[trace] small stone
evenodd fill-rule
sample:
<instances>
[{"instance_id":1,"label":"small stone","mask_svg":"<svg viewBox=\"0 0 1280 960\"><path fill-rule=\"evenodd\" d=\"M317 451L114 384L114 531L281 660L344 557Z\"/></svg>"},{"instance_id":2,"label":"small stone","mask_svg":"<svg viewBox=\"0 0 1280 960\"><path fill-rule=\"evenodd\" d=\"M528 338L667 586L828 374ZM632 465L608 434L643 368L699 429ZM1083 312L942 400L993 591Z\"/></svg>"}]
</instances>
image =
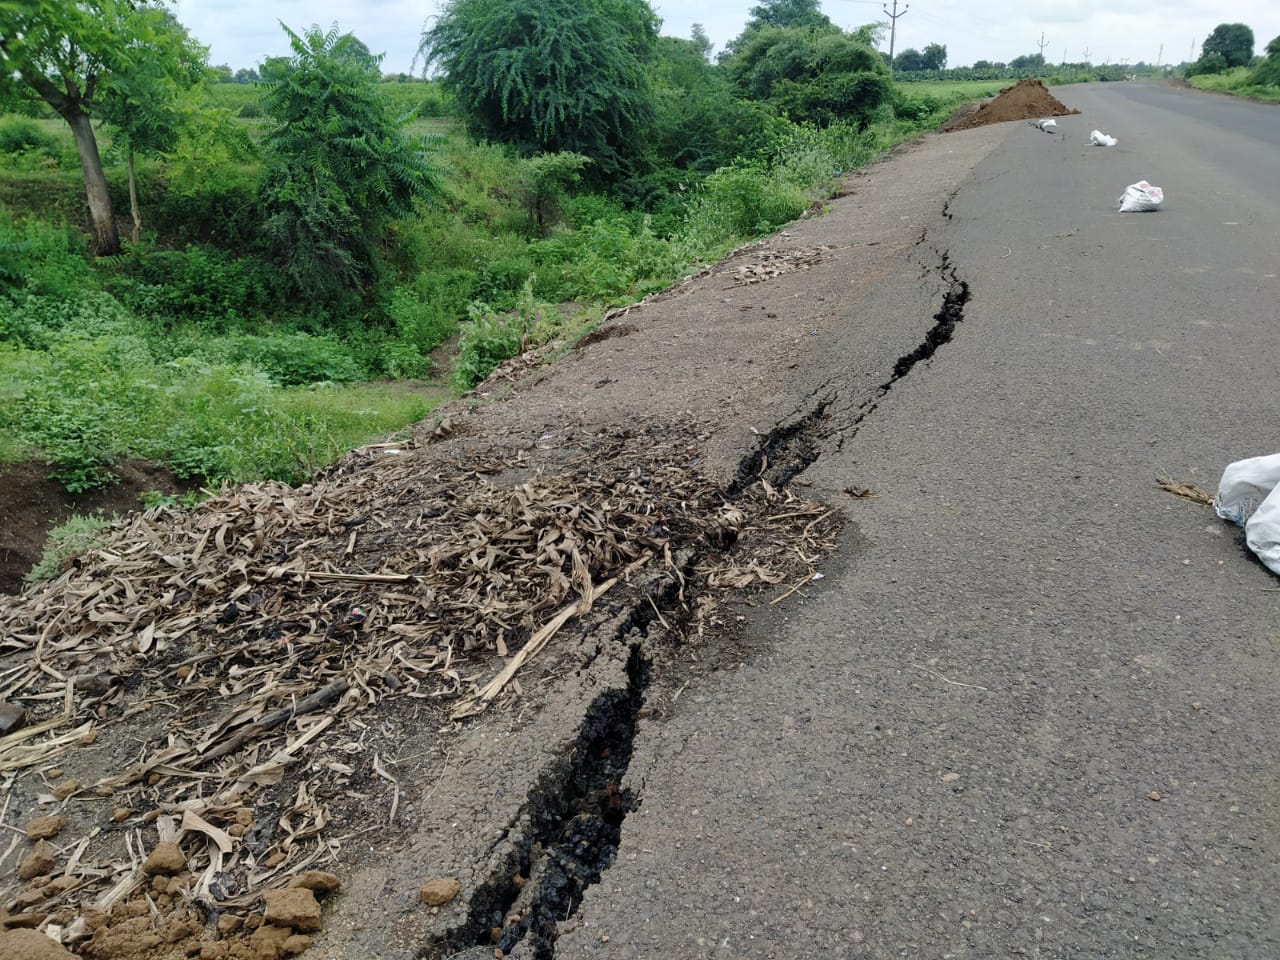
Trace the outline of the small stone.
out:
<instances>
[{"instance_id":1,"label":"small stone","mask_svg":"<svg viewBox=\"0 0 1280 960\"><path fill-rule=\"evenodd\" d=\"M249 945L257 951L259 956L278 957L282 945L293 933L292 928L265 924L255 930L249 938Z\"/></svg>"},{"instance_id":2,"label":"small stone","mask_svg":"<svg viewBox=\"0 0 1280 960\"><path fill-rule=\"evenodd\" d=\"M113 808L110 819L114 823L121 823L133 815L135 811L129 807L118 806Z\"/></svg>"},{"instance_id":3,"label":"small stone","mask_svg":"<svg viewBox=\"0 0 1280 960\"><path fill-rule=\"evenodd\" d=\"M56 863L56 857L53 849L45 840L38 840L28 854L19 864L18 875L21 880L28 880L47 873L52 870Z\"/></svg>"},{"instance_id":4,"label":"small stone","mask_svg":"<svg viewBox=\"0 0 1280 960\"><path fill-rule=\"evenodd\" d=\"M25 710L13 704L3 701L0 705L0 736L6 736L26 726L27 718Z\"/></svg>"},{"instance_id":5,"label":"small stone","mask_svg":"<svg viewBox=\"0 0 1280 960\"><path fill-rule=\"evenodd\" d=\"M290 927L299 932L312 932L320 929L321 910L313 892L309 889L300 887L264 891L263 896L265 906L264 915L267 923L283 927Z\"/></svg>"},{"instance_id":6,"label":"small stone","mask_svg":"<svg viewBox=\"0 0 1280 960\"><path fill-rule=\"evenodd\" d=\"M236 838L242 837L248 832L250 828L242 824L236 823L232 823L227 826L226 831L229 836Z\"/></svg>"},{"instance_id":7,"label":"small stone","mask_svg":"<svg viewBox=\"0 0 1280 960\"><path fill-rule=\"evenodd\" d=\"M114 788L106 784L99 784L94 789L95 795L101 798L107 798L113 796L114 792Z\"/></svg>"},{"instance_id":8,"label":"small stone","mask_svg":"<svg viewBox=\"0 0 1280 960\"><path fill-rule=\"evenodd\" d=\"M91 729L77 740L77 745L83 747L92 745L97 741L98 731L95 729Z\"/></svg>"},{"instance_id":9,"label":"small stone","mask_svg":"<svg viewBox=\"0 0 1280 960\"><path fill-rule=\"evenodd\" d=\"M310 870L296 877L290 882L289 886L305 888L313 891L330 892L340 889L341 884L339 878L331 872L318 870Z\"/></svg>"},{"instance_id":10,"label":"small stone","mask_svg":"<svg viewBox=\"0 0 1280 960\"><path fill-rule=\"evenodd\" d=\"M74 955L48 936L35 930L25 929L8 929L0 933L0 960L75 960Z\"/></svg>"},{"instance_id":11,"label":"small stone","mask_svg":"<svg viewBox=\"0 0 1280 960\"><path fill-rule=\"evenodd\" d=\"M454 878L438 878L422 884L419 891L419 899L428 906L441 906L450 902L461 892L461 882Z\"/></svg>"},{"instance_id":12,"label":"small stone","mask_svg":"<svg viewBox=\"0 0 1280 960\"><path fill-rule=\"evenodd\" d=\"M61 778L64 774L64 770L61 768L51 768L45 772L46 778L52 781Z\"/></svg>"},{"instance_id":13,"label":"small stone","mask_svg":"<svg viewBox=\"0 0 1280 960\"><path fill-rule=\"evenodd\" d=\"M5 920L5 927L12 929L33 929L39 927L48 917L47 913L21 913L9 915Z\"/></svg>"},{"instance_id":14,"label":"small stone","mask_svg":"<svg viewBox=\"0 0 1280 960\"><path fill-rule=\"evenodd\" d=\"M244 923L244 918L240 916L232 914L222 914L217 921L217 929L220 936L225 937L229 936L239 931Z\"/></svg>"},{"instance_id":15,"label":"small stone","mask_svg":"<svg viewBox=\"0 0 1280 960\"><path fill-rule=\"evenodd\" d=\"M285 862L287 858L286 854L280 851L275 851L267 856L263 862L265 867L269 869L275 868Z\"/></svg>"},{"instance_id":16,"label":"small stone","mask_svg":"<svg viewBox=\"0 0 1280 960\"><path fill-rule=\"evenodd\" d=\"M1152 790L1148 795L1148 799L1154 801L1162 801L1162 796L1158 791Z\"/></svg>"},{"instance_id":17,"label":"small stone","mask_svg":"<svg viewBox=\"0 0 1280 960\"><path fill-rule=\"evenodd\" d=\"M286 938L280 945L280 950L283 956L292 956L303 953L312 943L312 938L301 934L295 934Z\"/></svg>"},{"instance_id":18,"label":"small stone","mask_svg":"<svg viewBox=\"0 0 1280 960\"><path fill-rule=\"evenodd\" d=\"M47 898L47 892L42 888L30 887L22 890L15 896L12 902L14 907L19 910L25 910L36 905Z\"/></svg>"},{"instance_id":19,"label":"small stone","mask_svg":"<svg viewBox=\"0 0 1280 960\"><path fill-rule=\"evenodd\" d=\"M63 815L54 814L35 818L28 822L23 829L26 836L32 840L42 840L52 838L66 825L67 820Z\"/></svg>"},{"instance_id":20,"label":"small stone","mask_svg":"<svg viewBox=\"0 0 1280 960\"><path fill-rule=\"evenodd\" d=\"M186 869L187 861L178 844L173 841L165 841L158 844L145 860L142 868L145 875L154 876L159 874L171 875Z\"/></svg>"},{"instance_id":21,"label":"small stone","mask_svg":"<svg viewBox=\"0 0 1280 960\"><path fill-rule=\"evenodd\" d=\"M59 801L64 800L71 796L80 790L82 785L79 780L72 778L61 783L53 789L52 794Z\"/></svg>"}]
</instances>

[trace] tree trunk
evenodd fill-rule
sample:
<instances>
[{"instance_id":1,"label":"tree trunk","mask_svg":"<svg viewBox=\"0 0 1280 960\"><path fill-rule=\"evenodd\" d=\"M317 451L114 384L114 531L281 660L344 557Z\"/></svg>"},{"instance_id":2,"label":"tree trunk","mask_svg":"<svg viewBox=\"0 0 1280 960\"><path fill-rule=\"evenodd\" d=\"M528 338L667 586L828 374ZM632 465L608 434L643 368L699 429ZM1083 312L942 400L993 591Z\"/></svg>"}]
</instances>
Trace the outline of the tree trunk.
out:
<instances>
[{"instance_id":1,"label":"tree trunk","mask_svg":"<svg viewBox=\"0 0 1280 960\"><path fill-rule=\"evenodd\" d=\"M136 247L140 241L141 219L137 196L134 162L134 151L131 143L128 148L128 173L130 205L132 220L131 242Z\"/></svg>"},{"instance_id":2,"label":"tree trunk","mask_svg":"<svg viewBox=\"0 0 1280 960\"><path fill-rule=\"evenodd\" d=\"M121 249L117 227L112 210L106 181L90 118L76 107L62 113L71 128L77 147L84 177L88 202L95 238L95 252L97 256L119 255Z\"/></svg>"}]
</instances>

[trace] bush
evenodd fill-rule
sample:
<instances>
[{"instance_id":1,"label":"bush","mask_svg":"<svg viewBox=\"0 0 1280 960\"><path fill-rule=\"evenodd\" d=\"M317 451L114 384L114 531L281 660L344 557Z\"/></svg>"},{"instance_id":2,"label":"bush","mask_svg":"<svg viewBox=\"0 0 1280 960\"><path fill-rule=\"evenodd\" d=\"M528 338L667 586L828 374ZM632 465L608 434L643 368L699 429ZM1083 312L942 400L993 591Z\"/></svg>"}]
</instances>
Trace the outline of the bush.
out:
<instances>
[{"instance_id":1,"label":"bush","mask_svg":"<svg viewBox=\"0 0 1280 960\"><path fill-rule=\"evenodd\" d=\"M459 354L453 373L454 386L467 391L486 378L505 360L515 356L520 352L524 326L518 317L498 318L490 314L480 313L463 329L459 343Z\"/></svg>"},{"instance_id":2,"label":"bush","mask_svg":"<svg viewBox=\"0 0 1280 960\"><path fill-rule=\"evenodd\" d=\"M239 320L258 317L286 299L280 274L260 260L236 257L213 246L191 245L181 250L159 250L113 258L109 265L115 272L106 285L120 300L140 314L172 320L192 320L211 330L225 329Z\"/></svg>"},{"instance_id":3,"label":"bush","mask_svg":"<svg viewBox=\"0 0 1280 960\"><path fill-rule=\"evenodd\" d=\"M92 515L74 515L64 523L49 531L41 558L24 577L24 582L30 584L52 579L60 574L70 561L95 549L103 542L105 532L113 521L99 513Z\"/></svg>"},{"instance_id":4,"label":"bush","mask_svg":"<svg viewBox=\"0 0 1280 960\"><path fill-rule=\"evenodd\" d=\"M34 295L45 295L57 298L68 298L95 287L97 282L86 255L87 245L84 236L66 227L61 227L35 220L8 221L0 215L0 295L7 293L13 295L20 291ZM4 319L0 315L0 336L3 336Z\"/></svg>"},{"instance_id":5,"label":"bush","mask_svg":"<svg viewBox=\"0 0 1280 960\"><path fill-rule=\"evenodd\" d=\"M335 338L296 332L264 335L244 335L233 338L225 359L233 364L246 363L266 373L274 383L280 386L294 386L324 382L345 383L365 379L367 372L352 354L350 348Z\"/></svg>"},{"instance_id":6,"label":"bush","mask_svg":"<svg viewBox=\"0 0 1280 960\"><path fill-rule=\"evenodd\" d=\"M60 144L56 137L48 133L33 119L20 116L0 116L0 153L18 154L28 152L40 152L56 160L60 151Z\"/></svg>"}]
</instances>

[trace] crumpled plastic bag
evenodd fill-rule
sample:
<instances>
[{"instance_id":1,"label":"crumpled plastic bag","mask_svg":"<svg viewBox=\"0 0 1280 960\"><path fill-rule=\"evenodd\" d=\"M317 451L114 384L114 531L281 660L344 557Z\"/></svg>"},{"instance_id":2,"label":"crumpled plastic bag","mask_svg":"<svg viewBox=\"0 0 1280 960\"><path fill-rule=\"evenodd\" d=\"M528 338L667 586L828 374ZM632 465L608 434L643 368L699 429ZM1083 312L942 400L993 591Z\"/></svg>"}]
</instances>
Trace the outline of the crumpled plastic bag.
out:
<instances>
[{"instance_id":1,"label":"crumpled plastic bag","mask_svg":"<svg viewBox=\"0 0 1280 960\"><path fill-rule=\"evenodd\" d=\"M1055 119L1051 118L1047 119L1041 120L1035 124L1038 128L1046 132L1053 132L1057 125Z\"/></svg>"},{"instance_id":2,"label":"crumpled plastic bag","mask_svg":"<svg viewBox=\"0 0 1280 960\"><path fill-rule=\"evenodd\" d=\"M1118 143L1117 139L1102 132L1096 129L1091 132L1090 141L1092 145L1112 147Z\"/></svg>"},{"instance_id":3,"label":"crumpled plastic bag","mask_svg":"<svg viewBox=\"0 0 1280 960\"><path fill-rule=\"evenodd\" d=\"M1218 516L1244 527L1247 545L1272 572L1280 575L1280 453L1238 461L1231 464L1224 470L1214 502L1214 506Z\"/></svg>"},{"instance_id":4,"label":"crumpled plastic bag","mask_svg":"<svg viewBox=\"0 0 1280 960\"><path fill-rule=\"evenodd\" d=\"M1119 212L1147 212L1157 210L1164 198L1162 189L1143 180L1127 186L1122 196L1117 199Z\"/></svg>"}]
</instances>

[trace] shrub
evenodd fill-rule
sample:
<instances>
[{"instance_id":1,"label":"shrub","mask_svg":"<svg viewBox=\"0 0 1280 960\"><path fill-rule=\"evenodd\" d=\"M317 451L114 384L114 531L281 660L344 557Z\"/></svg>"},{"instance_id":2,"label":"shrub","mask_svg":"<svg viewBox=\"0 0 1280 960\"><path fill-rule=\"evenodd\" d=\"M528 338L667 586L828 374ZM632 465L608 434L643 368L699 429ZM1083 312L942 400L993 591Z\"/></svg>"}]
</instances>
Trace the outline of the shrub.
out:
<instances>
[{"instance_id":1,"label":"shrub","mask_svg":"<svg viewBox=\"0 0 1280 960\"><path fill-rule=\"evenodd\" d=\"M105 532L115 519L107 520L102 513L90 515L74 515L64 523L49 531L41 558L23 578L26 583L37 583L57 577L70 561L95 549L103 542Z\"/></svg>"},{"instance_id":2,"label":"shrub","mask_svg":"<svg viewBox=\"0 0 1280 960\"><path fill-rule=\"evenodd\" d=\"M470 389L490 375L503 361L517 355L520 351L523 331L521 320L517 317L500 318L478 310L472 322L464 327L459 342L459 354L453 373L453 380L456 387L462 390Z\"/></svg>"},{"instance_id":3,"label":"shrub","mask_svg":"<svg viewBox=\"0 0 1280 960\"><path fill-rule=\"evenodd\" d=\"M33 119L20 116L0 116L0 153L10 153L39 152L56 159L60 151L59 141L56 137L48 133Z\"/></svg>"},{"instance_id":4,"label":"shrub","mask_svg":"<svg viewBox=\"0 0 1280 960\"><path fill-rule=\"evenodd\" d=\"M258 316L285 299L282 278L261 260L236 257L215 247L194 244L180 250L161 250L113 258L109 266L115 273L107 282L108 288L138 313L173 320L190 319L212 330L224 329L237 321Z\"/></svg>"},{"instance_id":5,"label":"shrub","mask_svg":"<svg viewBox=\"0 0 1280 960\"><path fill-rule=\"evenodd\" d=\"M289 386L326 382L343 383L365 379L366 372L348 346L335 338L296 332L264 335L243 335L233 339L225 359L232 363L247 363L266 373L276 385Z\"/></svg>"}]
</instances>

